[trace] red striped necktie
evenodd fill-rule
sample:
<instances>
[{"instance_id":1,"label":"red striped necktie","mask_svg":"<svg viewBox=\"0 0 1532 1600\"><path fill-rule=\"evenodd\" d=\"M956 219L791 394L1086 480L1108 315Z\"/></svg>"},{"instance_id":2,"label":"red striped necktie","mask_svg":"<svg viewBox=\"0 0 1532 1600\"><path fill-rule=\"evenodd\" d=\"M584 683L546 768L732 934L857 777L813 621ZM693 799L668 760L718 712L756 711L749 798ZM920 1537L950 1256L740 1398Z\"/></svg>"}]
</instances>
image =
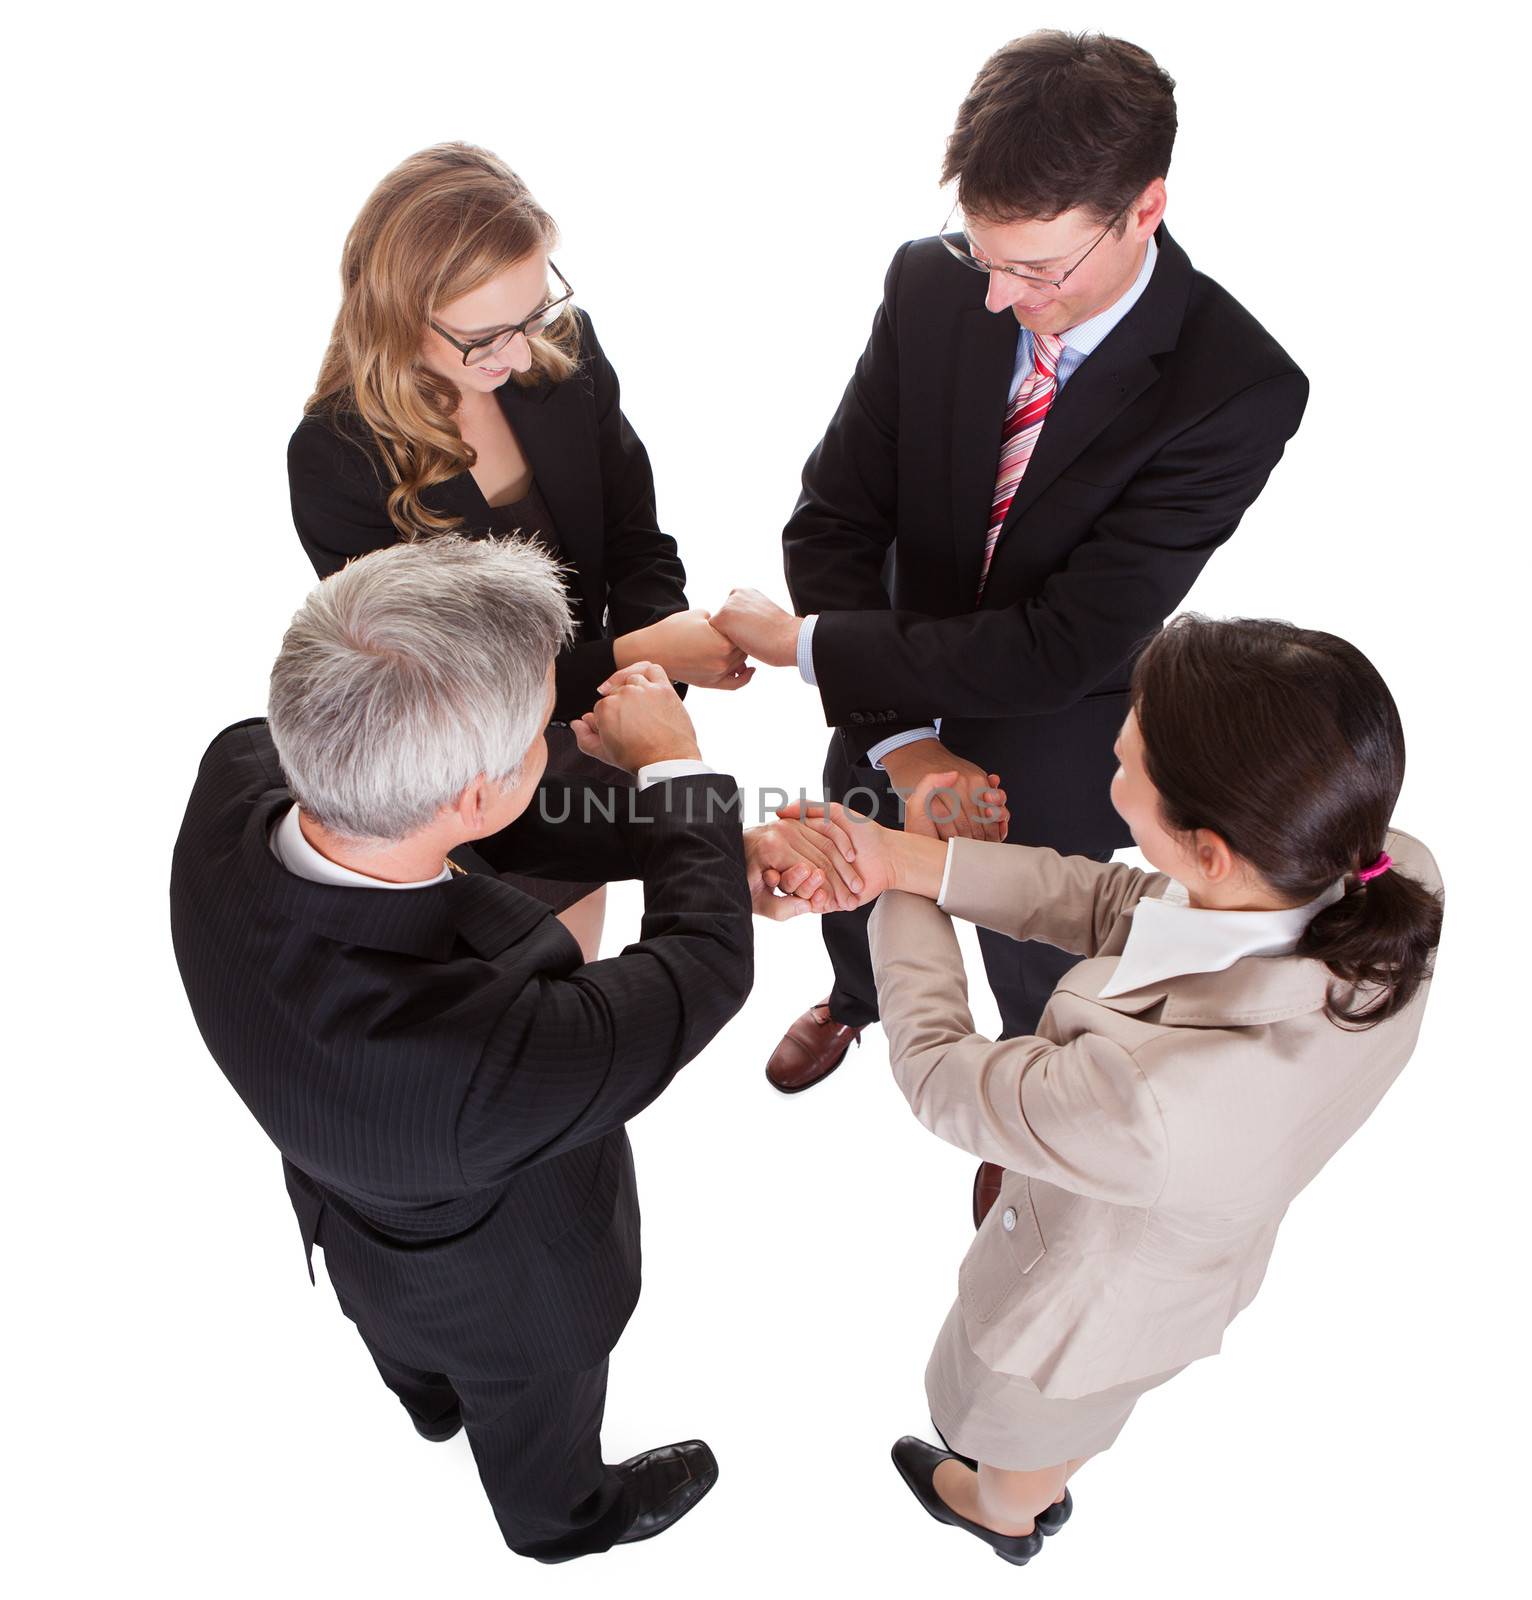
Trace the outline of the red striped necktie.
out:
<instances>
[{"instance_id":1,"label":"red striped necktie","mask_svg":"<svg viewBox=\"0 0 1532 1600\"><path fill-rule=\"evenodd\" d=\"M996 542L1057 390L1056 374L1063 339L1053 334L1033 334L1033 369L1022 381L1008 407L1003 427L1001 451L977 594L982 597Z\"/></svg>"}]
</instances>

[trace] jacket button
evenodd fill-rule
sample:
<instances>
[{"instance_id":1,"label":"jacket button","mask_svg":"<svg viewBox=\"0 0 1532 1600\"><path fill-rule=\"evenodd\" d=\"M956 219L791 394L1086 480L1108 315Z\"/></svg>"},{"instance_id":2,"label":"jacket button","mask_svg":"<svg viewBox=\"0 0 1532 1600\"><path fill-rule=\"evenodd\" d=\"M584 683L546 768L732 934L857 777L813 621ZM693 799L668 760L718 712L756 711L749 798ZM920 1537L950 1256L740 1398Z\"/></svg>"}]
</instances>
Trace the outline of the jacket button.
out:
<instances>
[{"instance_id":1,"label":"jacket button","mask_svg":"<svg viewBox=\"0 0 1532 1600\"><path fill-rule=\"evenodd\" d=\"M1017 1217L1016 1210L1012 1207L1006 1207L1001 1219L1004 1230L1008 1232L1013 1231L1016 1225Z\"/></svg>"}]
</instances>

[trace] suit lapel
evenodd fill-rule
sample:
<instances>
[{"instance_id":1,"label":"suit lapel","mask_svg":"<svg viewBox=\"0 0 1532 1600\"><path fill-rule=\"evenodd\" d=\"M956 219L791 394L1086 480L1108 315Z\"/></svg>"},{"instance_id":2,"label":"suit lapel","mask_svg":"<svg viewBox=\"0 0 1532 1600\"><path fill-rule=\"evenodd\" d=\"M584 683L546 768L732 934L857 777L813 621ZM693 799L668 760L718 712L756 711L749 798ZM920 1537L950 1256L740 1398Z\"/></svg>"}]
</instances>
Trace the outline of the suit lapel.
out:
<instances>
[{"instance_id":1,"label":"suit lapel","mask_svg":"<svg viewBox=\"0 0 1532 1600\"><path fill-rule=\"evenodd\" d=\"M1002 538L1054 480L1128 407L1158 378L1158 368L1141 348L1126 318L1085 361L1056 396L1044 422L1006 518Z\"/></svg>"},{"instance_id":2,"label":"suit lapel","mask_svg":"<svg viewBox=\"0 0 1532 1600\"><path fill-rule=\"evenodd\" d=\"M1014 317L993 315L980 304L966 309L959 322L956 385L952 410L952 508L954 552L960 601L969 604L977 587L999 459L1002 429L1017 348L1018 330Z\"/></svg>"},{"instance_id":3,"label":"suit lapel","mask_svg":"<svg viewBox=\"0 0 1532 1600\"><path fill-rule=\"evenodd\" d=\"M531 387L504 385L499 392L503 411L527 458L554 524L561 557L574 567L580 589L593 616L599 620L605 610L603 552L604 543L600 464L594 430L582 413L589 400L585 379L578 375L556 384L543 382Z\"/></svg>"},{"instance_id":4,"label":"suit lapel","mask_svg":"<svg viewBox=\"0 0 1532 1600\"><path fill-rule=\"evenodd\" d=\"M1108 998L1099 992L1116 972L1115 958L1104 954L1078 963L1063 976L1054 992L1069 994L1124 1016L1140 1015L1156 1006L1162 1007L1159 1020L1166 1026L1187 1027L1257 1026L1322 1009L1332 980L1327 968L1317 960L1299 957L1244 957L1223 971L1176 975Z\"/></svg>"},{"instance_id":5,"label":"suit lapel","mask_svg":"<svg viewBox=\"0 0 1532 1600\"><path fill-rule=\"evenodd\" d=\"M1175 348L1184 316L1192 270L1189 260L1162 225L1156 234L1157 260L1149 281L1138 302L1085 360L1058 393L1040 433L1002 529L1002 540L1050 485L1159 377L1160 367L1155 358Z\"/></svg>"}]
</instances>

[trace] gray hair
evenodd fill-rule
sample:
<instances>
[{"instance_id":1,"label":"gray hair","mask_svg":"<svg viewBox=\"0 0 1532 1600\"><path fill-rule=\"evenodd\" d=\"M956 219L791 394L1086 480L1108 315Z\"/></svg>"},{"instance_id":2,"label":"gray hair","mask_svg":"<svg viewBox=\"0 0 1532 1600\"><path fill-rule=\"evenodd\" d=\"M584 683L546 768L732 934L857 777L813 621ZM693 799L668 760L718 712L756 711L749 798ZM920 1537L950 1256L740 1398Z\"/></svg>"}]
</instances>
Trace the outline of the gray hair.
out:
<instances>
[{"instance_id":1,"label":"gray hair","mask_svg":"<svg viewBox=\"0 0 1532 1600\"><path fill-rule=\"evenodd\" d=\"M353 561L314 589L292 621L271 674L268 713L271 734L296 801L318 824L346 838L392 843L424 827L481 774L495 781L513 780L544 722L546 668L574 631L557 563L526 540L475 540L449 534L381 549Z\"/></svg>"}]
</instances>

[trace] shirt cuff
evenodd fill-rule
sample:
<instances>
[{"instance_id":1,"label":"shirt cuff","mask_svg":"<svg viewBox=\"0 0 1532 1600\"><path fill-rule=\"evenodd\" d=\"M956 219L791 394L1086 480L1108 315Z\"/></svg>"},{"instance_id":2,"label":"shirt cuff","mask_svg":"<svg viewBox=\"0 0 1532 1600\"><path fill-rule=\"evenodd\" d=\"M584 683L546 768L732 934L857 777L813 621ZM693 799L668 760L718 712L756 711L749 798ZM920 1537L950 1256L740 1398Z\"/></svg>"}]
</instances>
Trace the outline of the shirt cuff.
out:
<instances>
[{"instance_id":1,"label":"shirt cuff","mask_svg":"<svg viewBox=\"0 0 1532 1600\"><path fill-rule=\"evenodd\" d=\"M636 775L638 790L643 790L655 783L683 776L713 774L715 770L705 763L689 758L677 758L650 763L640 767Z\"/></svg>"},{"instance_id":2,"label":"shirt cuff","mask_svg":"<svg viewBox=\"0 0 1532 1600\"><path fill-rule=\"evenodd\" d=\"M817 681L814 671L812 651L812 641L814 628L817 618L816 614L804 617L798 634L796 649L796 664L802 678L807 684L817 687Z\"/></svg>"},{"instance_id":3,"label":"shirt cuff","mask_svg":"<svg viewBox=\"0 0 1532 1600\"><path fill-rule=\"evenodd\" d=\"M882 770L883 761L887 754L910 743L926 738L939 739L938 731L935 727L929 726L909 730L893 735L869 747L867 757L875 769Z\"/></svg>"},{"instance_id":4,"label":"shirt cuff","mask_svg":"<svg viewBox=\"0 0 1532 1600\"><path fill-rule=\"evenodd\" d=\"M938 907L942 909L953 860L954 847L957 841L955 836L948 840L947 849L944 862L944 867L936 903Z\"/></svg>"}]
</instances>

